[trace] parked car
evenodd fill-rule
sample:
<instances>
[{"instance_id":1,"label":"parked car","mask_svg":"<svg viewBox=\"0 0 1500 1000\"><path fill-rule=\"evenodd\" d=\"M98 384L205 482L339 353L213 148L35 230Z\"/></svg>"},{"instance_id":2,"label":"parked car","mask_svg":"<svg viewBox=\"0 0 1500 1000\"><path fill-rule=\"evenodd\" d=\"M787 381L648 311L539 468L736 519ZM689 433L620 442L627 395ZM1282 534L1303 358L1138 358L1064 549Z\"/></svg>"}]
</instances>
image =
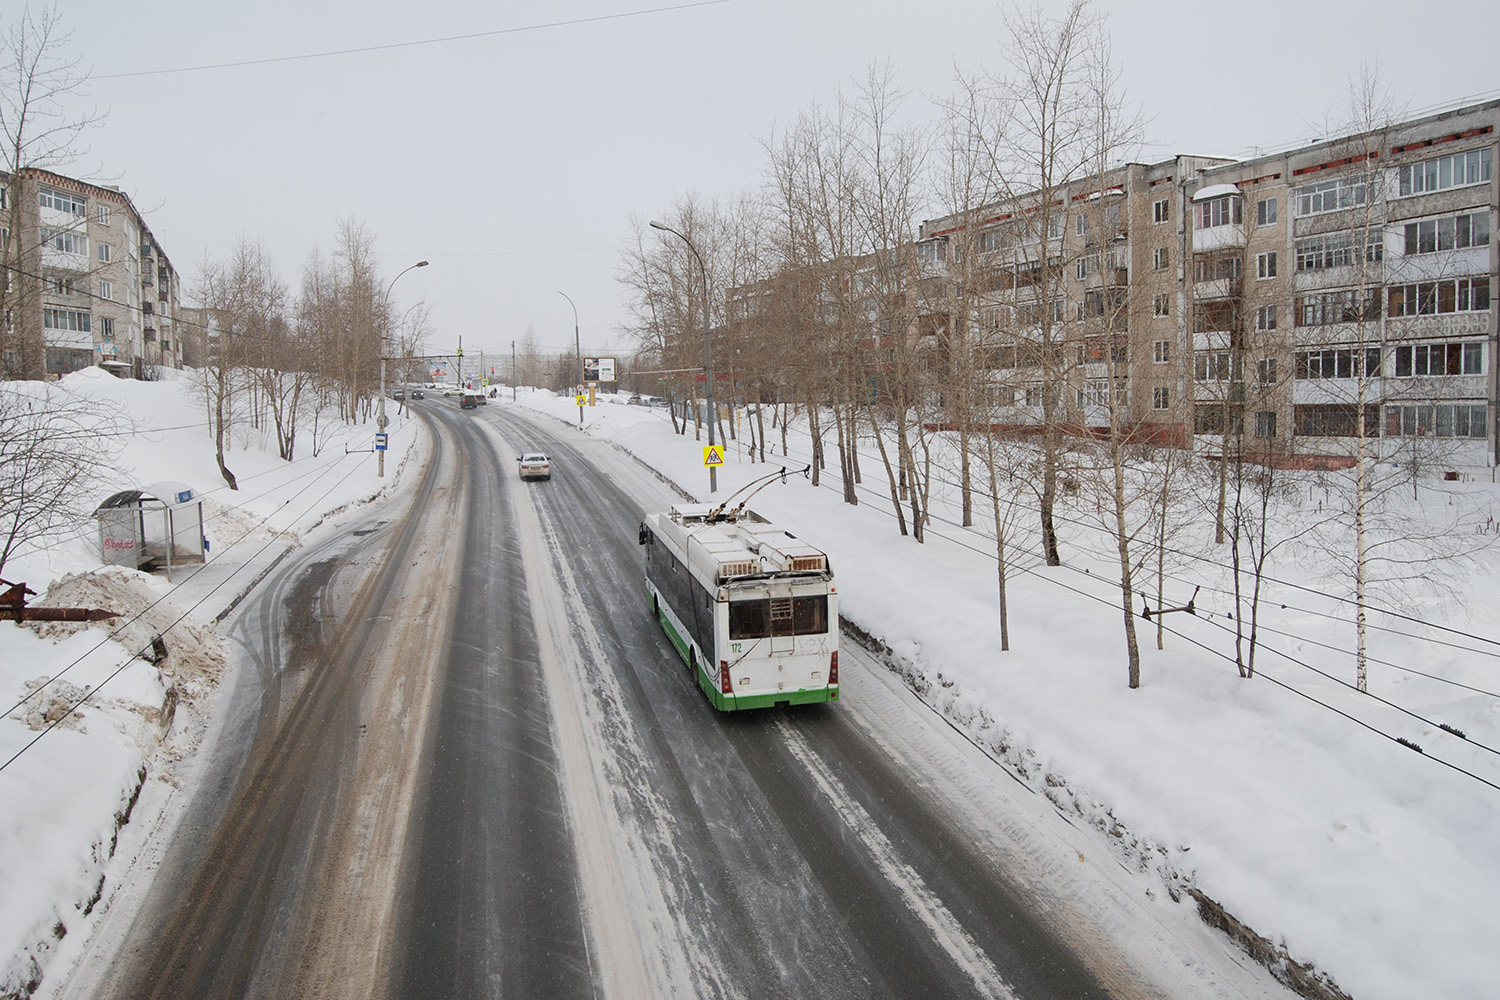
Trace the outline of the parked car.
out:
<instances>
[{"instance_id":1,"label":"parked car","mask_svg":"<svg viewBox=\"0 0 1500 1000\"><path fill-rule=\"evenodd\" d=\"M405 397L405 391L400 387L395 387L391 392L391 398L398 400L403 400Z\"/></svg>"},{"instance_id":2,"label":"parked car","mask_svg":"<svg viewBox=\"0 0 1500 1000\"><path fill-rule=\"evenodd\" d=\"M546 454L538 452L525 452L518 458L520 479L524 480L531 479L551 480L551 470L550 459Z\"/></svg>"},{"instance_id":3,"label":"parked car","mask_svg":"<svg viewBox=\"0 0 1500 1000\"><path fill-rule=\"evenodd\" d=\"M643 405L647 405L646 402L640 394L633 394L628 398L627 403L629 405L635 405L639 406Z\"/></svg>"}]
</instances>

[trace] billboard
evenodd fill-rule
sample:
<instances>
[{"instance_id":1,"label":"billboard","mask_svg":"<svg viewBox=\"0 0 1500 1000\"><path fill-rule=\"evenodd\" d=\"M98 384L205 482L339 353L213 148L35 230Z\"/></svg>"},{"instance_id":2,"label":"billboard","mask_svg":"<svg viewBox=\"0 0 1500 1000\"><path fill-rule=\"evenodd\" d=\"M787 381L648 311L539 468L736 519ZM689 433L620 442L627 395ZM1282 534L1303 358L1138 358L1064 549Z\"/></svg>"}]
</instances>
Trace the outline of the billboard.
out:
<instances>
[{"instance_id":1,"label":"billboard","mask_svg":"<svg viewBox=\"0 0 1500 1000\"><path fill-rule=\"evenodd\" d=\"M608 382L612 383L617 381L617 359L613 357L583 357L583 377L585 382Z\"/></svg>"}]
</instances>

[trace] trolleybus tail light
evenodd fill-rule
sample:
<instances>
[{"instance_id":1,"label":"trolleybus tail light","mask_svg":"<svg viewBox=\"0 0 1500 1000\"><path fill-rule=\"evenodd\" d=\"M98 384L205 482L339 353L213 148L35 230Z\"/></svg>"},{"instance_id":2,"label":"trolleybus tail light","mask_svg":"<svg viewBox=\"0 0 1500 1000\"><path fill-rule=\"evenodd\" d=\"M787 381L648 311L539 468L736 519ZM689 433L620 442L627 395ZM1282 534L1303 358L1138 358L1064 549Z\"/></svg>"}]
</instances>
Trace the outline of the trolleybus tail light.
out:
<instances>
[{"instance_id":1,"label":"trolleybus tail light","mask_svg":"<svg viewBox=\"0 0 1500 1000\"><path fill-rule=\"evenodd\" d=\"M838 674L838 653L836 650L831 653L831 659L828 677L828 681L829 685L835 685L839 683Z\"/></svg>"},{"instance_id":2,"label":"trolleybus tail light","mask_svg":"<svg viewBox=\"0 0 1500 1000\"><path fill-rule=\"evenodd\" d=\"M729 665L727 660L721 660L720 669L720 676L721 692L725 694L732 693L732 686Z\"/></svg>"}]
</instances>

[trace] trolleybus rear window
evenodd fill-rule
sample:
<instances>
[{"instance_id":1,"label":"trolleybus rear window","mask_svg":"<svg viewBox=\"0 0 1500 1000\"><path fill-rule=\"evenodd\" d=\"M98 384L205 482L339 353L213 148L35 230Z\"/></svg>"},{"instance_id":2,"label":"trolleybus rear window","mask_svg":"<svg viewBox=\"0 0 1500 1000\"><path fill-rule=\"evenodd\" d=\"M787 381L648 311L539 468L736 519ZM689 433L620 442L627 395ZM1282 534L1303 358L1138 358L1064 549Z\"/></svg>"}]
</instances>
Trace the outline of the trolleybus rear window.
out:
<instances>
[{"instance_id":1,"label":"trolleybus rear window","mask_svg":"<svg viewBox=\"0 0 1500 1000\"><path fill-rule=\"evenodd\" d=\"M729 639L753 639L773 636L825 634L828 630L827 595L801 597L739 600L731 600L729 604Z\"/></svg>"}]
</instances>

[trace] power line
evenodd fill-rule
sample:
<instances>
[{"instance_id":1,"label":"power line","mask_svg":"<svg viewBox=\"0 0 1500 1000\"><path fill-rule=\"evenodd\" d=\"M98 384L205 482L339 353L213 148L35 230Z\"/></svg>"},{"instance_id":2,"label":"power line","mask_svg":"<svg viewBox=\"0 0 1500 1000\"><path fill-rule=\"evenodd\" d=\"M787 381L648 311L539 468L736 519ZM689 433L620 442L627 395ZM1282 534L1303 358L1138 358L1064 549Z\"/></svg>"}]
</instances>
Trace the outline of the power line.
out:
<instances>
[{"instance_id":1,"label":"power line","mask_svg":"<svg viewBox=\"0 0 1500 1000\"><path fill-rule=\"evenodd\" d=\"M731 0L699 0L690 3L528 25L516 27L409 41L274 57L171 68L134 71L96 75L94 79L115 79L185 73L219 69L266 65L424 46L625 19L663 13L680 11L726 3Z\"/></svg>"},{"instance_id":2,"label":"power line","mask_svg":"<svg viewBox=\"0 0 1500 1000\"><path fill-rule=\"evenodd\" d=\"M1256 676L1333 712L1390 741L1412 749L1411 745L1352 715L1270 675L1262 673ZM1044 574L1039 577L1060 588L1118 611L1119 607L1103 597L1066 584L1053 576ZM1163 623L1162 629L1203 650L1230 663L1237 663L1232 657ZM1500 791L1500 785L1450 762L1423 752L1423 756ZM1359 692L1364 695L1427 724L1440 728L1442 727L1407 709L1367 692ZM1352 686L1271 647L1263 647L1346 687ZM1064 564L1061 568L1097 580L1118 589L1121 583ZM940 538L976 552L981 551L972 546L946 535L938 534ZM1493 753L1500 753L1487 746L1459 737L1475 746ZM877 496L875 491L861 484L855 484L856 489ZM836 488L830 483L819 483L832 492ZM893 512L877 507L885 515L894 518ZM1211 622L1215 626L1227 631L1224 626ZM986 557L993 558L993 554L985 552ZM1025 546L1015 546L1024 550Z\"/></svg>"},{"instance_id":3,"label":"power line","mask_svg":"<svg viewBox=\"0 0 1500 1000\"><path fill-rule=\"evenodd\" d=\"M26 695L3 714L7 716L23 706L53 682L57 680L127 628L141 619L146 613L177 592L188 581L184 580L158 597L128 621L114 628L98 642ZM126 662L87 692L62 715L0 766L1 771L78 709L108 682L149 648L144 647L135 652ZM171 622L163 632L169 631L249 565L251 561L277 541L277 537L269 538L248 558ZM332 462L315 478L290 498L287 503L311 489L322 477L334 471L349 456L345 455ZM242 540L280 511L272 511L248 528L230 547ZM314 503L320 502L340 484L342 480L331 485Z\"/></svg>"}]
</instances>

